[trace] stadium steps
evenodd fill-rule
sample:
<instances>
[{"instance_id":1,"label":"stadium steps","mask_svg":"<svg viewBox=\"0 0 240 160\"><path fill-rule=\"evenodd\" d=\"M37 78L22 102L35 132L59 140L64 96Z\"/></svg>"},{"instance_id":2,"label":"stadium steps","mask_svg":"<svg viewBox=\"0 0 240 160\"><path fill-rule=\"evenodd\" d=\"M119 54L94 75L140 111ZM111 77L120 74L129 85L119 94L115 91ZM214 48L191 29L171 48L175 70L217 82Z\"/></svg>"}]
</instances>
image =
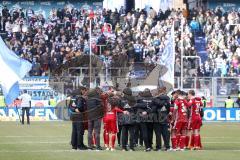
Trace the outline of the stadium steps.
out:
<instances>
[{"instance_id":1,"label":"stadium steps","mask_svg":"<svg viewBox=\"0 0 240 160\"><path fill-rule=\"evenodd\" d=\"M207 62L208 57L208 54L206 50L206 40L204 35L196 35L195 38L195 48L198 54L198 56L200 56L202 64L203 62L204 64L206 60Z\"/></svg>"}]
</instances>

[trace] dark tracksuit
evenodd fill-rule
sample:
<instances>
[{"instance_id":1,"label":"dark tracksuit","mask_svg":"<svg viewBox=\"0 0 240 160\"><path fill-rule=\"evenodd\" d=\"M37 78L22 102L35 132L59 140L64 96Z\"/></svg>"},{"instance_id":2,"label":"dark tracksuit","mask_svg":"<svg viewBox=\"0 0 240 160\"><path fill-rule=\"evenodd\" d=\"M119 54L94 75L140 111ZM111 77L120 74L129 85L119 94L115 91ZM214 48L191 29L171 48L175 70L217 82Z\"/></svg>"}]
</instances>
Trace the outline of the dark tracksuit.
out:
<instances>
[{"instance_id":1,"label":"dark tracksuit","mask_svg":"<svg viewBox=\"0 0 240 160\"><path fill-rule=\"evenodd\" d=\"M131 97L133 99L135 98L131 96L127 96L125 98L124 96L122 100L121 98L121 106L122 106L124 111L128 111L130 113L129 115L121 114L119 117L120 124L122 125L122 148L126 150L127 148L128 141L128 137L130 137L130 141L129 146L130 149L134 149L134 136L135 122L133 118L132 118L135 114L134 107L133 109L134 104L131 103L129 99L129 97Z\"/></svg>"},{"instance_id":2,"label":"dark tracksuit","mask_svg":"<svg viewBox=\"0 0 240 160\"><path fill-rule=\"evenodd\" d=\"M102 105L102 101L99 94L95 89L88 94L87 104L88 114L88 145L91 149L93 147L92 144L93 134L93 130L95 135L96 141L96 147L100 147L100 137L101 127L102 117L104 112L104 108Z\"/></svg>"},{"instance_id":3,"label":"dark tracksuit","mask_svg":"<svg viewBox=\"0 0 240 160\"><path fill-rule=\"evenodd\" d=\"M139 145L143 146L143 137L141 129L140 123L138 123L135 125L134 134L134 144L136 145L141 144Z\"/></svg>"},{"instance_id":4,"label":"dark tracksuit","mask_svg":"<svg viewBox=\"0 0 240 160\"><path fill-rule=\"evenodd\" d=\"M165 148L168 149L170 148L169 139L170 141L170 135L168 121L168 116L170 109L170 100L168 96L166 95L161 95L159 96L154 98L153 101L153 113L154 111L157 115L157 121L155 121L153 126L155 134L156 134L156 149L161 149L162 145L161 140L161 136L163 137Z\"/></svg>"},{"instance_id":5,"label":"dark tracksuit","mask_svg":"<svg viewBox=\"0 0 240 160\"><path fill-rule=\"evenodd\" d=\"M135 106L135 107L137 111L137 122L140 126L140 127L142 133L143 139L145 146L146 149L151 148L151 139L150 141L151 136L148 131L149 127L148 129L149 124L153 123L150 121L149 116L151 113L151 106L150 106L152 103L152 96L151 94L145 95L143 94L141 98L140 98ZM142 115L143 112L147 112L147 115Z\"/></svg>"},{"instance_id":6,"label":"dark tracksuit","mask_svg":"<svg viewBox=\"0 0 240 160\"><path fill-rule=\"evenodd\" d=\"M72 148L74 149L86 147L85 146L83 142L84 131L83 122L84 121L80 120L84 118L80 118L76 120L73 120L72 123L72 131L71 140ZM71 113L72 118L74 116L82 116L82 112L84 112L84 108L86 104L86 102L84 98L80 96L73 96L71 99L69 106L69 108L72 114ZM77 109L80 113L77 113L75 110Z\"/></svg>"}]
</instances>

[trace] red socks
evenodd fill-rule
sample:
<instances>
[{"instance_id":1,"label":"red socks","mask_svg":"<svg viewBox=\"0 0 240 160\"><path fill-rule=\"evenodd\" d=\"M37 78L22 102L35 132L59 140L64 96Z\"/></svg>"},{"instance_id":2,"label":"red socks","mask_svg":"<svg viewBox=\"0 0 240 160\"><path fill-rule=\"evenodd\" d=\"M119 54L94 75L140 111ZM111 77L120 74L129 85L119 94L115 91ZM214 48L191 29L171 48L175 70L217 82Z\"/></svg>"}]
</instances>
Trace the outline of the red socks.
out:
<instances>
[{"instance_id":1,"label":"red socks","mask_svg":"<svg viewBox=\"0 0 240 160\"><path fill-rule=\"evenodd\" d=\"M196 148L200 148L200 142L201 144L200 139L200 135L194 135L194 147Z\"/></svg>"},{"instance_id":2,"label":"red socks","mask_svg":"<svg viewBox=\"0 0 240 160\"><path fill-rule=\"evenodd\" d=\"M106 147L109 147L109 133L105 133L105 141L106 139L105 143Z\"/></svg>"},{"instance_id":3,"label":"red socks","mask_svg":"<svg viewBox=\"0 0 240 160\"><path fill-rule=\"evenodd\" d=\"M179 148L180 146L180 139L181 135L177 135L176 138L176 148Z\"/></svg>"},{"instance_id":4,"label":"red socks","mask_svg":"<svg viewBox=\"0 0 240 160\"><path fill-rule=\"evenodd\" d=\"M193 148L194 146L194 137L195 137L193 133L191 136L190 148Z\"/></svg>"},{"instance_id":5,"label":"red socks","mask_svg":"<svg viewBox=\"0 0 240 160\"><path fill-rule=\"evenodd\" d=\"M172 136L174 137L171 137L172 144L172 148L175 149L177 148L177 140L176 136Z\"/></svg>"},{"instance_id":6,"label":"red socks","mask_svg":"<svg viewBox=\"0 0 240 160\"><path fill-rule=\"evenodd\" d=\"M111 140L112 144L111 142L112 145L113 150L115 148L115 144L116 136L117 135L113 134Z\"/></svg>"},{"instance_id":7,"label":"red socks","mask_svg":"<svg viewBox=\"0 0 240 160\"><path fill-rule=\"evenodd\" d=\"M181 136L180 139L180 149L185 149L186 147L186 136Z\"/></svg>"},{"instance_id":8,"label":"red socks","mask_svg":"<svg viewBox=\"0 0 240 160\"><path fill-rule=\"evenodd\" d=\"M109 147L110 142L110 138L109 133L108 133L104 131L104 142L106 147ZM115 146L116 136L115 134L112 134L111 139L111 148L113 148L114 150Z\"/></svg>"}]
</instances>

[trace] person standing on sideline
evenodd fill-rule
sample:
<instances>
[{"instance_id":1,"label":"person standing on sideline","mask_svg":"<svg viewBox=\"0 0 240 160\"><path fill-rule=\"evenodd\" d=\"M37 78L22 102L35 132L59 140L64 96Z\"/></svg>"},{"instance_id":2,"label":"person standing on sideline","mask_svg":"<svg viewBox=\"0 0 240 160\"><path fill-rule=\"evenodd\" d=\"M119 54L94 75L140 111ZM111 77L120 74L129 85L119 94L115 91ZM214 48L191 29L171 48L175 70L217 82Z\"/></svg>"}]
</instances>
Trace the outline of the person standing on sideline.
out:
<instances>
[{"instance_id":1,"label":"person standing on sideline","mask_svg":"<svg viewBox=\"0 0 240 160\"><path fill-rule=\"evenodd\" d=\"M232 97L229 96L228 97L225 101L225 108L234 108L234 100L230 98Z\"/></svg>"},{"instance_id":2,"label":"person standing on sideline","mask_svg":"<svg viewBox=\"0 0 240 160\"><path fill-rule=\"evenodd\" d=\"M49 106L54 107L56 107L57 103L57 102L54 97L53 95L52 95L49 100Z\"/></svg>"},{"instance_id":3,"label":"person standing on sideline","mask_svg":"<svg viewBox=\"0 0 240 160\"><path fill-rule=\"evenodd\" d=\"M0 89L0 107L5 107L6 106L5 101L4 95L3 94L1 88ZM1 86L0 85L0 87L1 87Z\"/></svg>"},{"instance_id":4,"label":"person standing on sideline","mask_svg":"<svg viewBox=\"0 0 240 160\"><path fill-rule=\"evenodd\" d=\"M204 108L208 107L207 106L207 101L205 97L203 96L200 98L202 99L203 107Z\"/></svg>"},{"instance_id":5,"label":"person standing on sideline","mask_svg":"<svg viewBox=\"0 0 240 160\"><path fill-rule=\"evenodd\" d=\"M30 114L31 102L31 97L27 92L27 90L24 90L22 95L21 95L17 98L21 101L22 115L22 123L24 126L24 117L26 111L27 120L27 124L30 125L30 117L29 119Z\"/></svg>"}]
</instances>

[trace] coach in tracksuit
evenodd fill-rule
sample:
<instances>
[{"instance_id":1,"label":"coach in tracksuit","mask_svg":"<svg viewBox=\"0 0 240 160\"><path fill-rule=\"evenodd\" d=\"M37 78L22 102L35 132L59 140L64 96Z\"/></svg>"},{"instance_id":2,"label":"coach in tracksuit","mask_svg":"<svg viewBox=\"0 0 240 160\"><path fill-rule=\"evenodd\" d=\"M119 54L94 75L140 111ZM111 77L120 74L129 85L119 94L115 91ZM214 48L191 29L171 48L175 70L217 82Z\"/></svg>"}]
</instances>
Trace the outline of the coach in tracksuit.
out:
<instances>
[{"instance_id":1,"label":"coach in tracksuit","mask_svg":"<svg viewBox=\"0 0 240 160\"><path fill-rule=\"evenodd\" d=\"M161 150L162 146L161 140L161 136L162 136L164 141L165 149L166 150L170 149L170 143L169 145L170 135L168 121L168 116L170 109L170 99L165 93L165 88L163 88L160 92L158 96L156 96L153 100L153 113L154 111L157 115L157 121L155 121L153 126L155 134L156 134L156 151L157 151Z\"/></svg>"},{"instance_id":2,"label":"coach in tracksuit","mask_svg":"<svg viewBox=\"0 0 240 160\"><path fill-rule=\"evenodd\" d=\"M96 150L102 150L102 148L100 145L100 138L101 126L102 118L104 114L104 106L103 106L100 94L99 88L97 88L89 91L87 101L88 119L88 145L89 149L93 149L92 141L93 137L93 130L95 135L96 141Z\"/></svg>"},{"instance_id":3,"label":"coach in tracksuit","mask_svg":"<svg viewBox=\"0 0 240 160\"><path fill-rule=\"evenodd\" d=\"M69 104L69 108L72 114L71 113L72 127L72 132L71 139L72 149L86 150L88 148L84 145L83 140L84 134L83 117L83 112L85 111L84 109L86 105L86 101L83 97L83 93L84 95L86 91L86 88L81 88L79 92L80 93L76 93L76 90L71 97L70 103Z\"/></svg>"},{"instance_id":4,"label":"coach in tracksuit","mask_svg":"<svg viewBox=\"0 0 240 160\"><path fill-rule=\"evenodd\" d=\"M153 124L153 121L150 115L151 115L152 111L152 106L151 108L153 98L151 93L149 89L145 89L144 91L140 93L140 96L138 100L136 105L135 105L137 112L137 122L140 126L144 142L146 150L145 148L146 153L147 152L151 151L151 141L152 135L149 135L149 133L152 134L152 132L148 132L148 126ZM151 126L150 130L152 128Z\"/></svg>"},{"instance_id":5,"label":"coach in tracksuit","mask_svg":"<svg viewBox=\"0 0 240 160\"><path fill-rule=\"evenodd\" d=\"M123 97L122 95L120 104L123 109L123 110L128 112L128 114L121 114L119 117L119 121L122 126L122 150L124 151L128 151L127 147L128 141L129 136L130 138L129 147L131 151L135 151L134 148L134 137L135 121L133 117L135 116L135 113L134 106L136 102L135 98L136 97L132 96L132 90L129 88L125 88L123 91Z\"/></svg>"}]
</instances>

